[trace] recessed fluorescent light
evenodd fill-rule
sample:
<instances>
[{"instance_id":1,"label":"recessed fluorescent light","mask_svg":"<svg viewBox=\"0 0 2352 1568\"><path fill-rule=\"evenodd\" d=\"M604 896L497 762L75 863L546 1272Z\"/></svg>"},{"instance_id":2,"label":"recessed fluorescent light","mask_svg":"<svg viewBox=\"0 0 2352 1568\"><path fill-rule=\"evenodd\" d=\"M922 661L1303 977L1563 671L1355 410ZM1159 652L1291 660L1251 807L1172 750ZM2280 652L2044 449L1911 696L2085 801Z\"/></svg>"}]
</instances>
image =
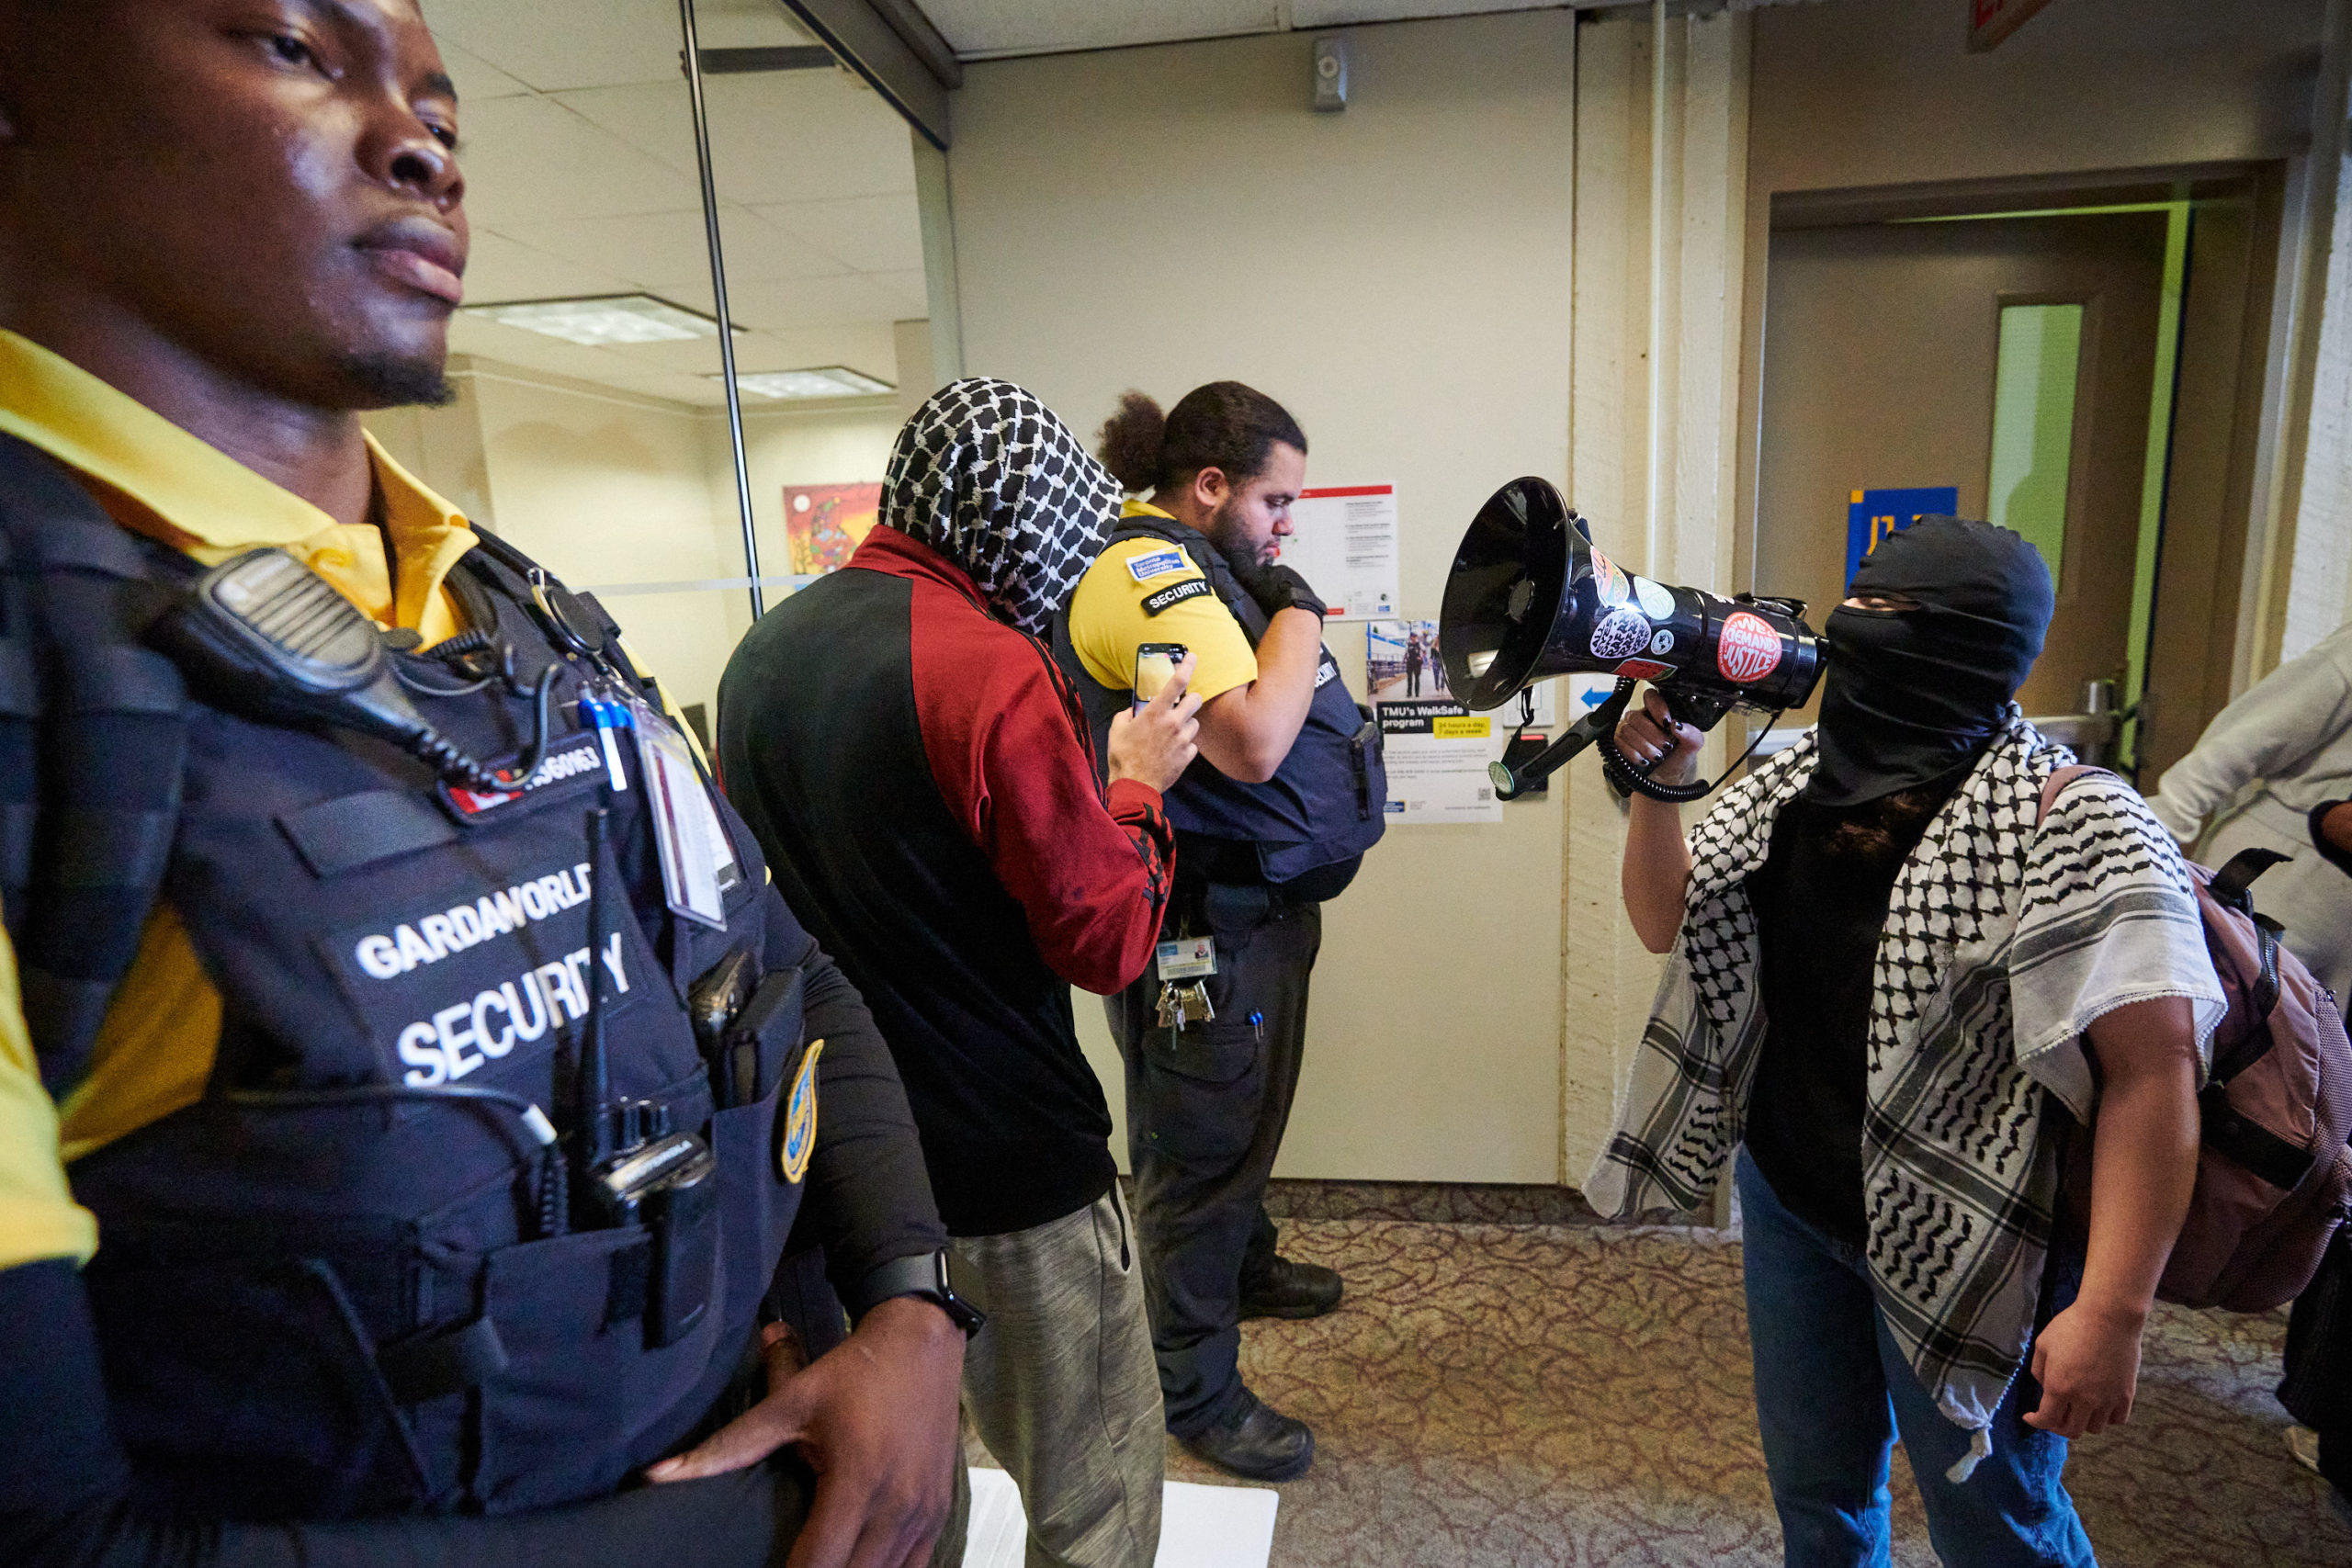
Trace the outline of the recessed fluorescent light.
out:
<instances>
[{"instance_id":1,"label":"recessed fluorescent light","mask_svg":"<svg viewBox=\"0 0 2352 1568\"><path fill-rule=\"evenodd\" d=\"M590 346L717 338L718 326L711 318L650 295L636 294L465 306L464 312L503 324Z\"/></svg>"},{"instance_id":2,"label":"recessed fluorescent light","mask_svg":"<svg viewBox=\"0 0 2352 1568\"><path fill-rule=\"evenodd\" d=\"M741 392L774 400L801 400L879 395L896 390L891 384L846 367L833 367L739 375L736 382ZM723 379L723 376L712 376L711 379Z\"/></svg>"}]
</instances>

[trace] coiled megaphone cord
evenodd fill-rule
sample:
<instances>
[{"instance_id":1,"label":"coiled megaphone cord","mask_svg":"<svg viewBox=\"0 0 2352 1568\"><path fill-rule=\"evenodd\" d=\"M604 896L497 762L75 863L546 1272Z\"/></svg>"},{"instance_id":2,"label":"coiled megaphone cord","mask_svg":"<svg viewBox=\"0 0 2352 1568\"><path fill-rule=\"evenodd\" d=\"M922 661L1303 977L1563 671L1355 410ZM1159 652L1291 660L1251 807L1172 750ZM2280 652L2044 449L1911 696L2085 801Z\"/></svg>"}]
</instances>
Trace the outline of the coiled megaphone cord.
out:
<instances>
[{"instance_id":1,"label":"coiled megaphone cord","mask_svg":"<svg viewBox=\"0 0 2352 1568\"><path fill-rule=\"evenodd\" d=\"M1695 782L1686 784L1670 784L1654 781L1615 745L1613 735L1603 734L1597 740L1605 776L1623 792L1642 794L1651 798L1677 805L1699 801L1722 787L1754 753L1766 734L1786 710L1776 710L1766 723L1757 728L1746 750L1713 783ZM1629 694L1634 682L1621 679L1619 692Z\"/></svg>"}]
</instances>

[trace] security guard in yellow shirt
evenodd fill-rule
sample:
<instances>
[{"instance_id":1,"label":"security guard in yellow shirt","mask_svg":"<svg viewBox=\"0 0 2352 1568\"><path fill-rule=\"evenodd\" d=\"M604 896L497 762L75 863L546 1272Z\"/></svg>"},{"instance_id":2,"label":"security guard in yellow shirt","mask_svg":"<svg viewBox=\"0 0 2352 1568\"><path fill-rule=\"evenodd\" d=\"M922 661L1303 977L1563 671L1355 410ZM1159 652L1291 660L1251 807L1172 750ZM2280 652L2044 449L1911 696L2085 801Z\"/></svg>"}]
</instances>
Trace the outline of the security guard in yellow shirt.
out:
<instances>
[{"instance_id":1,"label":"security guard in yellow shirt","mask_svg":"<svg viewBox=\"0 0 2352 1568\"><path fill-rule=\"evenodd\" d=\"M1196 1453L1244 1477L1280 1480L1301 1474L1313 1461L1312 1431L1257 1399L1238 1373L1238 1320L1251 1316L1310 1317L1335 1308L1343 1286L1332 1269L1282 1258L1262 1199L1292 1105L1301 1062L1309 976L1320 942L1320 903L1342 890L1382 830L1386 793L1375 728L1350 694L1320 637L1325 607L1297 573L1275 563L1305 473L1306 437L1275 400L1237 382L1199 387L1168 412L1131 391L1102 433L1102 457L1133 498L1057 626L1057 647L1100 732L1135 696L1140 650L1176 644L1197 659L1190 690L1201 696L1199 757L1165 799L1178 841L1175 884L1155 966L1105 1005L1126 1066L1128 1125L1147 1292L1169 1429Z\"/></svg>"},{"instance_id":2,"label":"security guard in yellow shirt","mask_svg":"<svg viewBox=\"0 0 2352 1568\"><path fill-rule=\"evenodd\" d=\"M964 1310L940 1273L941 1235L902 1092L861 1002L768 886L751 835L713 791L608 618L400 470L360 430L358 411L436 398L467 248L453 88L412 0L0 0L0 1561L12 1564L660 1562L766 1562L797 1532L796 1565L924 1562L951 1492ZM805 1366L771 1296L796 1215L818 1236L856 1324L849 1348Z\"/></svg>"}]
</instances>

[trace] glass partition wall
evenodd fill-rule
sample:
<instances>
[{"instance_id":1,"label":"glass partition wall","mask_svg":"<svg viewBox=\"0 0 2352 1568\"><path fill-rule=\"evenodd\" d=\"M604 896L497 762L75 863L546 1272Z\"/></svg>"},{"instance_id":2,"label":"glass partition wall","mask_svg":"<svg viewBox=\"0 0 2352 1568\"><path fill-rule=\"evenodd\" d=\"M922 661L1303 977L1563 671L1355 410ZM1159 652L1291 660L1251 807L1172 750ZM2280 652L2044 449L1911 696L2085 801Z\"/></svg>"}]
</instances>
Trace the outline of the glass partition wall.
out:
<instances>
[{"instance_id":1,"label":"glass partition wall","mask_svg":"<svg viewBox=\"0 0 2352 1568\"><path fill-rule=\"evenodd\" d=\"M465 305L451 331L453 401L442 408L389 411L368 423L399 462L574 586L595 590L680 704L709 711L726 659L750 623L754 585L769 603L841 559L865 533L904 400L930 390L926 295L910 133L900 115L798 26L778 0L695 0L711 201L707 208L678 0L426 0L425 12L460 92L460 148L473 240ZM707 227L714 219L722 245L741 422L729 420Z\"/></svg>"}]
</instances>

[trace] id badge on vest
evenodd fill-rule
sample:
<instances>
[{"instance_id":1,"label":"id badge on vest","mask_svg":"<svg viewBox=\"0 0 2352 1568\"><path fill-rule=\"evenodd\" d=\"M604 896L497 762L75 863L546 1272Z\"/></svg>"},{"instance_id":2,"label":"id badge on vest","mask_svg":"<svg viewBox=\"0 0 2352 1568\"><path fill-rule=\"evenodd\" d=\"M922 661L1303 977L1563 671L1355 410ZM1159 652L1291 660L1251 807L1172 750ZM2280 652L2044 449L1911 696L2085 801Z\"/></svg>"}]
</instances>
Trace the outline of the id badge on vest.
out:
<instances>
[{"instance_id":1,"label":"id badge on vest","mask_svg":"<svg viewBox=\"0 0 2352 1568\"><path fill-rule=\"evenodd\" d=\"M727 834L710 801L686 742L664 716L639 700L628 702L662 870L666 905L674 913L718 930L725 930L723 890L741 877Z\"/></svg>"}]
</instances>

